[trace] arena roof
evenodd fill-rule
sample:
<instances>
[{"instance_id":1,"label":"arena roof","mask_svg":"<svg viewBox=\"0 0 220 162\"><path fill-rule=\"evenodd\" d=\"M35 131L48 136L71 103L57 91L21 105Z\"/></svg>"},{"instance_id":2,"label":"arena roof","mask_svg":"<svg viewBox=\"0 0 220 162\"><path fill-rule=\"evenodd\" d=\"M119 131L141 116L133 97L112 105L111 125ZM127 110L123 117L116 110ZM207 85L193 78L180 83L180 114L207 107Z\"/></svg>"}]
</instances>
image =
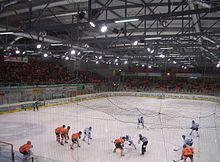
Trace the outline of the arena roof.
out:
<instances>
[{"instance_id":1,"label":"arena roof","mask_svg":"<svg viewBox=\"0 0 220 162\"><path fill-rule=\"evenodd\" d=\"M120 65L130 63L144 65L157 66L164 63L168 66L176 66L186 68L208 65L216 66L220 60L220 0L119 0L0 0L1 5L0 12L0 50L5 55L34 55L43 57L46 52L49 57L74 60L99 62ZM107 32L101 32L100 30L103 25L107 25ZM41 44L43 46L37 49L37 44ZM72 49L76 51L71 54Z\"/></svg>"}]
</instances>

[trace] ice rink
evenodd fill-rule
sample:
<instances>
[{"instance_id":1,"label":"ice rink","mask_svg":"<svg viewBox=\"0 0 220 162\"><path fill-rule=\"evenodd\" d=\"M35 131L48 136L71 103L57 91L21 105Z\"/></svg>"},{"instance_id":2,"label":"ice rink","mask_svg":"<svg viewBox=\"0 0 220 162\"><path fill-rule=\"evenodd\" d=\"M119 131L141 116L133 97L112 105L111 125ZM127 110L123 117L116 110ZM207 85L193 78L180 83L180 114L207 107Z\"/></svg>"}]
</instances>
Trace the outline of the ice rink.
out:
<instances>
[{"instance_id":1,"label":"ice rink","mask_svg":"<svg viewBox=\"0 0 220 162\"><path fill-rule=\"evenodd\" d=\"M16 150L28 140L32 140L34 154L40 156L65 162L171 162L175 159L179 159L180 153L172 150L181 146L182 142L181 135L190 133L191 121L193 119L201 125L199 130L200 138L196 137L196 132L193 136L195 152L194 157L194 162L220 162L220 105L214 102L194 100L172 99L163 99L140 97L132 97L124 96L122 97L113 97L103 98L81 102L43 108L37 112L31 111L26 111L3 115L0 116L0 141L13 143ZM80 140L81 147L70 151L69 144L62 146L55 141L55 136L54 129L64 124L71 126L70 135L74 132L83 131L85 127L92 126L92 140L90 145ZM137 150L126 144L124 152L125 156L121 157L119 152L113 153L114 146L112 142L114 139L128 134L133 140L138 149ZM149 142L146 154L141 157L140 154L141 144L137 145L139 133L148 138ZM137 118L143 114L145 122L145 129L141 128L137 129Z\"/></svg>"}]
</instances>

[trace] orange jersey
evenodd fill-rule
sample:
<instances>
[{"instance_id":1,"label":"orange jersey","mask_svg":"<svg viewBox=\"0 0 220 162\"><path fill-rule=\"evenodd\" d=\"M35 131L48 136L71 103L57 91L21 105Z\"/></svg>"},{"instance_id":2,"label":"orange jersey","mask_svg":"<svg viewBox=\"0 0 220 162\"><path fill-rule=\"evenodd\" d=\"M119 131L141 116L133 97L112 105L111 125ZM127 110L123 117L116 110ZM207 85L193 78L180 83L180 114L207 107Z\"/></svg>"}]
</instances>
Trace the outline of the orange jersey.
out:
<instances>
[{"instance_id":1,"label":"orange jersey","mask_svg":"<svg viewBox=\"0 0 220 162\"><path fill-rule=\"evenodd\" d=\"M125 142L124 139L120 138L116 139L115 139L114 143L124 143Z\"/></svg>"},{"instance_id":2,"label":"orange jersey","mask_svg":"<svg viewBox=\"0 0 220 162\"><path fill-rule=\"evenodd\" d=\"M81 136L80 135L79 133L75 133L73 134L72 135L72 139L77 139Z\"/></svg>"},{"instance_id":3,"label":"orange jersey","mask_svg":"<svg viewBox=\"0 0 220 162\"><path fill-rule=\"evenodd\" d=\"M19 150L21 153L25 151L29 153L30 151L30 146L27 144L25 144L19 148Z\"/></svg>"},{"instance_id":4,"label":"orange jersey","mask_svg":"<svg viewBox=\"0 0 220 162\"><path fill-rule=\"evenodd\" d=\"M61 127L59 127L55 129L55 133L61 133L65 128L64 129L61 125Z\"/></svg>"},{"instance_id":5,"label":"orange jersey","mask_svg":"<svg viewBox=\"0 0 220 162\"><path fill-rule=\"evenodd\" d=\"M194 151L192 147L187 147L189 148L183 148L182 152L182 156L194 155L193 154Z\"/></svg>"},{"instance_id":6,"label":"orange jersey","mask_svg":"<svg viewBox=\"0 0 220 162\"><path fill-rule=\"evenodd\" d=\"M63 133L66 134L70 133L69 132L69 129L63 129Z\"/></svg>"}]
</instances>

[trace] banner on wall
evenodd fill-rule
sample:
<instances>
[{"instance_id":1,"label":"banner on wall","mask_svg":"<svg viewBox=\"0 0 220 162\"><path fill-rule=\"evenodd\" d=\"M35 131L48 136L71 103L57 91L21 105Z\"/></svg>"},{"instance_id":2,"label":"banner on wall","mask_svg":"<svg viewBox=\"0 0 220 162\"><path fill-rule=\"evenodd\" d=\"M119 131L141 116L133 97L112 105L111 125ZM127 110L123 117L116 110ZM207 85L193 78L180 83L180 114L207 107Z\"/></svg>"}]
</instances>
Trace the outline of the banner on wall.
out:
<instances>
[{"instance_id":1,"label":"banner on wall","mask_svg":"<svg viewBox=\"0 0 220 162\"><path fill-rule=\"evenodd\" d=\"M8 56L4 56L4 61L9 62L15 62L24 63L28 63L28 57L16 57Z\"/></svg>"}]
</instances>

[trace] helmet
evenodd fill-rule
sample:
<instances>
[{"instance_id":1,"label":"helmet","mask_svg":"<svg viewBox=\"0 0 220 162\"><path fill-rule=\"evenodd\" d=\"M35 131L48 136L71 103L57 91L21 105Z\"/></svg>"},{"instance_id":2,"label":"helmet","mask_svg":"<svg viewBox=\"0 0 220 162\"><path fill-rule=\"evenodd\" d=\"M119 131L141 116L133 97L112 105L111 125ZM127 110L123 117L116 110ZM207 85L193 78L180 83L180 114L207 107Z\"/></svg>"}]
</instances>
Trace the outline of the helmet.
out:
<instances>
[{"instance_id":1,"label":"helmet","mask_svg":"<svg viewBox=\"0 0 220 162\"><path fill-rule=\"evenodd\" d=\"M81 130L80 132L79 130L79 134L82 134Z\"/></svg>"},{"instance_id":2,"label":"helmet","mask_svg":"<svg viewBox=\"0 0 220 162\"><path fill-rule=\"evenodd\" d=\"M140 133L139 135L140 139L142 136Z\"/></svg>"},{"instance_id":3,"label":"helmet","mask_svg":"<svg viewBox=\"0 0 220 162\"><path fill-rule=\"evenodd\" d=\"M92 130L92 127L90 125L89 130Z\"/></svg>"},{"instance_id":4,"label":"helmet","mask_svg":"<svg viewBox=\"0 0 220 162\"><path fill-rule=\"evenodd\" d=\"M195 123L194 119L193 121L192 119L192 123Z\"/></svg>"},{"instance_id":5,"label":"helmet","mask_svg":"<svg viewBox=\"0 0 220 162\"><path fill-rule=\"evenodd\" d=\"M31 141L27 141L27 144L31 145Z\"/></svg>"},{"instance_id":6,"label":"helmet","mask_svg":"<svg viewBox=\"0 0 220 162\"><path fill-rule=\"evenodd\" d=\"M182 138L185 139L185 135L182 135Z\"/></svg>"},{"instance_id":7,"label":"helmet","mask_svg":"<svg viewBox=\"0 0 220 162\"><path fill-rule=\"evenodd\" d=\"M123 140L125 140L125 137L122 137Z\"/></svg>"},{"instance_id":8,"label":"helmet","mask_svg":"<svg viewBox=\"0 0 220 162\"><path fill-rule=\"evenodd\" d=\"M72 127L68 126L67 129L70 129Z\"/></svg>"},{"instance_id":9,"label":"helmet","mask_svg":"<svg viewBox=\"0 0 220 162\"><path fill-rule=\"evenodd\" d=\"M61 126L64 128L65 128L65 125Z\"/></svg>"},{"instance_id":10,"label":"helmet","mask_svg":"<svg viewBox=\"0 0 220 162\"><path fill-rule=\"evenodd\" d=\"M125 139L128 139L130 137L127 135L126 134Z\"/></svg>"}]
</instances>

